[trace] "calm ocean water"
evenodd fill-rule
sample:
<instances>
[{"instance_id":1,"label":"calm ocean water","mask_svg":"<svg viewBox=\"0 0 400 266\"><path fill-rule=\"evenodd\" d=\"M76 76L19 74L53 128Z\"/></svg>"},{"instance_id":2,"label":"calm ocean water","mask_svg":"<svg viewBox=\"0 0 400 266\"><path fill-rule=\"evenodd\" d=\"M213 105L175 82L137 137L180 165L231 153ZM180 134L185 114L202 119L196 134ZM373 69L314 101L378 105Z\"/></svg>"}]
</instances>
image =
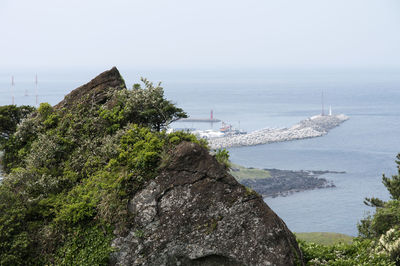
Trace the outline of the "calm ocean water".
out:
<instances>
[{"instance_id":1,"label":"calm ocean water","mask_svg":"<svg viewBox=\"0 0 400 266\"><path fill-rule=\"evenodd\" d=\"M248 131L269 127L288 127L303 119L321 112L321 94L323 90L326 110L330 104L334 113L343 113L350 116L349 120L323 137L282 143L230 149L231 160L242 165L263 168L274 168L296 170L325 170L346 171L346 174L329 174L324 177L336 183L336 188L316 190L296 193L286 197L266 198L267 203L287 224L291 230L298 232L338 232L353 235L357 234L356 224L371 209L363 205L363 198L374 196L388 200L389 196L381 182L382 172L390 175L396 173L395 156L400 150L400 108L398 104L400 100L400 71L344 70L340 71L328 70L298 70L208 71L138 71L121 69L129 87L142 76L154 81L163 81L166 96L185 110L193 117L208 117L212 108L215 117ZM58 102L72 89L88 81L96 75L97 71L53 71L39 71L39 100L54 104ZM10 85L11 74L15 75L15 104L35 104L34 79L35 72L27 71L14 73L0 73L0 105L11 104ZM219 129L220 124L175 123L174 127L207 128ZM26 89L29 96L24 96Z\"/></svg>"}]
</instances>

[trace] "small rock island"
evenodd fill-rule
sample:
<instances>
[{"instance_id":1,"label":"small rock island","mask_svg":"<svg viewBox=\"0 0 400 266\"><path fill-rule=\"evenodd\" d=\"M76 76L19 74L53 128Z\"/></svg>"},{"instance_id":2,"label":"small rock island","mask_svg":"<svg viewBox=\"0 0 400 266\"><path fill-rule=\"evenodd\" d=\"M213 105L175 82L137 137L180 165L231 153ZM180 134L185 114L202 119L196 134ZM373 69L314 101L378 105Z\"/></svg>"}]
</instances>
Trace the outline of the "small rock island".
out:
<instances>
[{"instance_id":1,"label":"small rock island","mask_svg":"<svg viewBox=\"0 0 400 266\"><path fill-rule=\"evenodd\" d=\"M342 174L346 172L330 171L304 170L296 171L290 170L268 169L247 168L237 165L233 165L231 168L231 173L238 181L240 183L252 189L264 197L269 197L286 196L296 192L301 192L301 191L326 188L334 188L335 186L333 182L321 177L321 175L330 174Z\"/></svg>"}]
</instances>

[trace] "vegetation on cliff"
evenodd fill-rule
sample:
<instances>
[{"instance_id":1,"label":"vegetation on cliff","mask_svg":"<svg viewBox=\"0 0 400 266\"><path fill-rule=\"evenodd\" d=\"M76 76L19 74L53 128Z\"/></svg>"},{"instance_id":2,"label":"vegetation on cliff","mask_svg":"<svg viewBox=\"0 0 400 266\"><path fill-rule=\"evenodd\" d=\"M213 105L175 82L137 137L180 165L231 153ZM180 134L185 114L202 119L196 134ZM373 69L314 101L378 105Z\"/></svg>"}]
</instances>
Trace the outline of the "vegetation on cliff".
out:
<instances>
[{"instance_id":1,"label":"vegetation on cliff","mask_svg":"<svg viewBox=\"0 0 400 266\"><path fill-rule=\"evenodd\" d=\"M16 112L15 119L6 124L2 124L2 147L4 154L2 161L6 175L0 186L0 265L54 264L61 265L92 265L107 264L111 250L111 242L114 232L122 231L128 224L127 201L134 192L141 188L145 181L155 177L160 167L167 158L170 150L182 141L200 142L192 135L180 132L167 134L163 130L172 120L187 116L182 110L164 98L163 89L143 79L144 87L135 84L132 90L126 89L121 78L119 90L110 90L102 104L78 104L73 108L55 108L45 103L38 108L8 106L0 109L0 119L9 112Z\"/></svg>"},{"instance_id":2,"label":"vegetation on cliff","mask_svg":"<svg viewBox=\"0 0 400 266\"><path fill-rule=\"evenodd\" d=\"M143 79L143 86L135 84L131 90L126 89L125 84L118 71L114 68L74 91L55 107L45 103L38 108L9 106L0 107L0 147L3 151L2 164L6 175L0 184L0 265L102 265L110 263L110 254L115 251L111 244L116 235L123 235L133 228L132 212L128 211L129 201L149 180L153 181L170 162L174 148L185 140L207 148L206 144L190 134L179 132L168 134L164 130L169 123L187 115L182 110L164 98L163 88ZM241 215L248 211L241 223L228 215L221 217L215 208L216 217L205 222L199 228L204 229L210 240L211 235L218 239L220 232L232 233L231 239L240 234L232 232L232 225L238 226L242 236L240 244L247 247L239 251L248 253L247 240L252 240L256 245L260 239L269 243L269 249L285 247L294 250L297 260L303 259L295 240L284 224L263 202L259 195L238 185L225 170L230 166L228 151L222 150L216 152L215 159L208 157L209 163L216 159L223 165L221 169L215 166L211 169L195 155L193 160L202 171L195 172L181 171L181 179L188 183L186 189L191 188L190 177L199 187L206 176L210 181L202 188L203 196L214 204L214 194L226 201L225 211L232 207ZM326 246L299 240L305 261L310 265L395 265L400 263L400 172L391 178L383 177L383 181L393 198L386 202L376 198L366 199L366 204L376 208L376 213L361 221L359 227L360 236L351 243L342 243ZM264 237L272 233L258 234L257 226L264 230L277 229L272 238L279 241L274 243ZM274 220L270 229L264 223L246 224L250 220L263 220ZM170 184L163 180L157 180L165 189L159 191L161 196L170 190ZM185 151L183 158L175 159L183 170L187 160ZM133 235L141 239L147 232L136 230ZM195 208L184 204L193 214L199 217ZM176 178L175 169L169 169L170 178ZM212 190L219 181L219 191L213 194ZM197 154L209 153L202 148L197 150ZM254 229L252 234L247 234L245 227ZM264 214L255 217L254 210ZM154 193L150 186L144 190ZM183 225L187 216L181 215ZM269 253L288 259L275 252ZM152 243L159 244L158 237ZM174 220L170 217L169 222L174 224ZM177 212L183 210L174 206ZM146 218L147 212L140 213ZM236 191L233 198L232 187ZM397 162L400 167L400 155ZM262 250L254 247L254 251ZM167 203L166 209L171 209ZM181 183L178 188L183 189Z\"/></svg>"},{"instance_id":3,"label":"vegetation on cliff","mask_svg":"<svg viewBox=\"0 0 400 266\"><path fill-rule=\"evenodd\" d=\"M4 144L9 138L16 130L17 126L21 120L25 118L36 109L30 106L23 106L9 105L7 106L0 106L0 145Z\"/></svg>"},{"instance_id":4,"label":"vegetation on cliff","mask_svg":"<svg viewBox=\"0 0 400 266\"><path fill-rule=\"evenodd\" d=\"M0 184L0 265L105 265L110 264L128 265L140 263L147 265L174 265L178 263L216 263L224 265L264 265L268 264L291 265L296 261L302 263L302 255L294 236L279 217L266 205L261 196L239 184L226 170L230 166L228 152L222 149L211 155L205 142L188 133L178 132L168 134L164 130L169 123L186 115L182 110L164 98L163 89L143 79L143 87L136 84L128 91L117 69L113 68L73 91L54 107L45 103L37 109L28 109L7 126L1 147L4 152L2 162L6 175ZM13 110L15 106L7 106L4 110Z\"/></svg>"}]
</instances>

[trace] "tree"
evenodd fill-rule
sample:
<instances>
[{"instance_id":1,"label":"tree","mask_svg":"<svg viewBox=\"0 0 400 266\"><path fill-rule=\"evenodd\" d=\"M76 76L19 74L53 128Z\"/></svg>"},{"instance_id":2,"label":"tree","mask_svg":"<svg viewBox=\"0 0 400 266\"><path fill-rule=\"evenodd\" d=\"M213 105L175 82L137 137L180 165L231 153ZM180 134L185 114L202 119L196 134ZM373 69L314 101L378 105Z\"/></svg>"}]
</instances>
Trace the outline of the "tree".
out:
<instances>
[{"instance_id":1,"label":"tree","mask_svg":"<svg viewBox=\"0 0 400 266\"><path fill-rule=\"evenodd\" d=\"M144 84L145 88L143 90L139 84L135 84L133 87L133 91L142 90L144 92L142 100L143 106L139 116L141 121L148 123L151 127L157 131L164 129L171 123L181 118L186 118L187 114L180 108L177 107L172 103L164 98L164 91L159 82L156 87L145 78L141 78L141 80Z\"/></svg>"},{"instance_id":2,"label":"tree","mask_svg":"<svg viewBox=\"0 0 400 266\"><path fill-rule=\"evenodd\" d=\"M400 153L399 155L398 153L396 162L398 170L398 174L393 176L391 177L393 178L387 178L384 174L383 177L383 183L388 190L391 195L391 198L394 200L400 200Z\"/></svg>"},{"instance_id":3,"label":"tree","mask_svg":"<svg viewBox=\"0 0 400 266\"><path fill-rule=\"evenodd\" d=\"M22 106L18 107L15 105L8 105L6 106L0 106L0 145L4 144L8 139L16 130L17 126L21 120L25 118L36 109L31 106Z\"/></svg>"},{"instance_id":4,"label":"tree","mask_svg":"<svg viewBox=\"0 0 400 266\"><path fill-rule=\"evenodd\" d=\"M164 92L160 82L155 86L146 79L142 78L144 88L139 84L134 84L132 90L121 90L116 92L116 102L112 109L102 108L101 113L101 117L106 120L110 127L111 131L119 129L130 123L137 124L141 126L148 127L155 131L159 132L167 127L171 123L181 118L186 118L187 114L182 109L177 107L171 102L164 97Z\"/></svg>"},{"instance_id":5,"label":"tree","mask_svg":"<svg viewBox=\"0 0 400 266\"><path fill-rule=\"evenodd\" d=\"M377 198L366 198L364 202L366 205L377 208L375 214L366 218L362 220L358 226L359 233L361 237L370 238L377 237L381 235L386 233L390 229L396 228L396 230L400 230L400 160L400 154L398 154L396 162L398 170L398 174L394 175L390 178L383 175L382 180L383 183L389 192L391 196L391 200L387 201L382 200Z\"/></svg>"}]
</instances>

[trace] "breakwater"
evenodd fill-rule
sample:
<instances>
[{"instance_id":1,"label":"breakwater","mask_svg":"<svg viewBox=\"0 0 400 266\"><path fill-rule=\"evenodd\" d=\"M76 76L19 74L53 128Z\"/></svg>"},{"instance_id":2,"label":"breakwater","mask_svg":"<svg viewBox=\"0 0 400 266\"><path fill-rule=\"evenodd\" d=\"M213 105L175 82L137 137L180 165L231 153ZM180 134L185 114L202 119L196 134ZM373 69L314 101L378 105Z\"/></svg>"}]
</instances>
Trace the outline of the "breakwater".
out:
<instances>
[{"instance_id":1,"label":"breakwater","mask_svg":"<svg viewBox=\"0 0 400 266\"><path fill-rule=\"evenodd\" d=\"M317 115L301 121L297 124L289 128L273 129L261 129L247 134L226 136L208 139L209 144L212 149L235 147L242 146L248 146L295 140L324 136L326 134L332 129L338 126L349 118L345 115L342 114L338 115L331 115L327 116Z\"/></svg>"},{"instance_id":2,"label":"breakwater","mask_svg":"<svg viewBox=\"0 0 400 266\"><path fill-rule=\"evenodd\" d=\"M220 119L210 118L182 118L176 121L177 122L193 122L197 123L195 122L210 123L214 123L221 122L221 120Z\"/></svg>"}]
</instances>

